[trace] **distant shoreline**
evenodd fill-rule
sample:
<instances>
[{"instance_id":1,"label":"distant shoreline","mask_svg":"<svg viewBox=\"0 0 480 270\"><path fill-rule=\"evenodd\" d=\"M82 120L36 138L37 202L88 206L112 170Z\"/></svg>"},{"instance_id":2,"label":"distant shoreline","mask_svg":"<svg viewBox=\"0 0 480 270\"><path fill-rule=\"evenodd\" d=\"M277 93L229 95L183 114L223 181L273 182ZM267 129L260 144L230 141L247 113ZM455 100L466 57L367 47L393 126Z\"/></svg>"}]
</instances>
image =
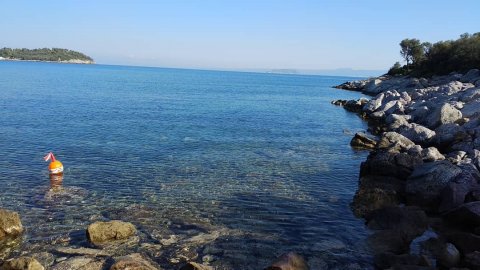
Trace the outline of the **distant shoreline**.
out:
<instances>
[{"instance_id":1,"label":"distant shoreline","mask_svg":"<svg viewBox=\"0 0 480 270\"><path fill-rule=\"evenodd\" d=\"M77 59L66 60L58 61L37 60L32 60L16 59L6 58L0 57L0 61L4 61L21 62L38 62L53 63L72 64L96 64L94 61Z\"/></svg>"}]
</instances>

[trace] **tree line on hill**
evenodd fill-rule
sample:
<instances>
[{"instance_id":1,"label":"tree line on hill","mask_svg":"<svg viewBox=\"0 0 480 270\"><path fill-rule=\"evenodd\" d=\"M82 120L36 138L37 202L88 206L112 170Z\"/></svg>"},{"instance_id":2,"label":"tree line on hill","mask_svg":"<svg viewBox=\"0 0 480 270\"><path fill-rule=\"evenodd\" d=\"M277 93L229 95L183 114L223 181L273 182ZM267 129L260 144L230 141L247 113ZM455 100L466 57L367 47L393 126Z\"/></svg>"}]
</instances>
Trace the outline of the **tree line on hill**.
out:
<instances>
[{"instance_id":1,"label":"tree line on hill","mask_svg":"<svg viewBox=\"0 0 480 270\"><path fill-rule=\"evenodd\" d=\"M441 41L432 44L428 42L422 42L417 39L405 39L400 42L401 49L400 53L406 63L403 67L398 61L390 69L387 74L392 75L410 75L418 77L423 76L444 75L453 72L464 72L474 68L480 68L480 32L473 34L466 33L461 35L459 39L455 40Z\"/></svg>"},{"instance_id":2,"label":"tree line on hill","mask_svg":"<svg viewBox=\"0 0 480 270\"><path fill-rule=\"evenodd\" d=\"M94 62L92 58L82 53L75 51L66 49L56 48L27 49L25 48L18 49L6 48L2 48L0 51L0 56L6 59L25 60L48 61L62 61L77 60L90 61Z\"/></svg>"}]
</instances>

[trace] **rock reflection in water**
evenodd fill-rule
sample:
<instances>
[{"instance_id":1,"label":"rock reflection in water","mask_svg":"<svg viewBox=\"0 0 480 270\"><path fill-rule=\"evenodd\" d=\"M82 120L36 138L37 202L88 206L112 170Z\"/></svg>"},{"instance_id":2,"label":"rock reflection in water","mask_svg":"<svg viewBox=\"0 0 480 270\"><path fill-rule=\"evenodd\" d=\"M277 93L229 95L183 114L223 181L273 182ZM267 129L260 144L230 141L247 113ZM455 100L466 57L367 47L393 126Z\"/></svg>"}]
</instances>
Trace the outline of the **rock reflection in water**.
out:
<instances>
[{"instance_id":1,"label":"rock reflection in water","mask_svg":"<svg viewBox=\"0 0 480 270\"><path fill-rule=\"evenodd\" d=\"M57 191L55 190L59 190L62 188L63 178L63 173L61 174L51 174L49 175L50 181L50 190Z\"/></svg>"}]
</instances>

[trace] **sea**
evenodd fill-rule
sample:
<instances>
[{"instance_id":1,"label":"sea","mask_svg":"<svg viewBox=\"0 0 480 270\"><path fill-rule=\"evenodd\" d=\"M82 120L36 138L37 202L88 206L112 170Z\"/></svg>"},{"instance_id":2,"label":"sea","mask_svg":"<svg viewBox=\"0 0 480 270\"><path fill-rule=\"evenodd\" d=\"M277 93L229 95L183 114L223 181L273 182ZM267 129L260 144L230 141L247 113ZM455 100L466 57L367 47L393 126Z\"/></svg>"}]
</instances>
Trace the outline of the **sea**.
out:
<instances>
[{"instance_id":1,"label":"sea","mask_svg":"<svg viewBox=\"0 0 480 270\"><path fill-rule=\"evenodd\" d=\"M124 245L117 251L123 254L140 253L166 269L177 269L187 261L203 262L217 269L263 269L285 252L296 252L304 257L312 269L372 269L372 254L366 240L370 233L362 220L353 215L350 206L358 184L359 165L369 153L352 149L348 143L355 132L367 130L367 125L358 116L330 103L334 99L355 99L362 96L358 93L330 88L352 78L340 77L196 70L104 65L85 65L27 62L0 62L0 207L19 212L25 231L20 240L0 252L3 259L21 254L54 254L59 247L92 247L86 239L85 230L92 222L118 219L133 223L137 229L136 242ZM48 177L48 163L42 159L50 151L64 164L64 176Z\"/></svg>"}]
</instances>

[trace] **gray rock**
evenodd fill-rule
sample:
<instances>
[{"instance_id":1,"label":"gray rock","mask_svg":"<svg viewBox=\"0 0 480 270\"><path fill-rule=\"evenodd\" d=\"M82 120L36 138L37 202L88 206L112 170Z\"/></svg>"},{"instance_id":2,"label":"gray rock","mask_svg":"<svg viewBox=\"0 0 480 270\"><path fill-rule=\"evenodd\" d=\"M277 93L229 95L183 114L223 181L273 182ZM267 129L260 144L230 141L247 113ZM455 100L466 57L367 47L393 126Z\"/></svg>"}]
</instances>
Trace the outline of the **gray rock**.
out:
<instances>
[{"instance_id":1,"label":"gray rock","mask_svg":"<svg viewBox=\"0 0 480 270\"><path fill-rule=\"evenodd\" d=\"M377 148L382 149L391 149L394 151L407 151L407 150L415 145L411 140L400 134L396 132L386 132L381 136L380 140L377 145Z\"/></svg>"},{"instance_id":2,"label":"gray rock","mask_svg":"<svg viewBox=\"0 0 480 270\"><path fill-rule=\"evenodd\" d=\"M456 265L460 262L461 255L458 249L453 244L449 243L447 243L442 249L438 257L439 263L443 266L448 267L452 267Z\"/></svg>"},{"instance_id":3,"label":"gray rock","mask_svg":"<svg viewBox=\"0 0 480 270\"><path fill-rule=\"evenodd\" d=\"M87 231L87 235L88 239L92 244L97 245L102 244L108 242L119 240L123 240L127 239L132 236L136 234L136 229L134 225L130 223L117 220L106 222L96 222L88 226Z\"/></svg>"},{"instance_id":4,"label":"gray rock","mask_svg":"<svg viewBox=\"0 0 480 270\"><path fill-rule=\"evenodd\" d=\"M363 90L364 92L369 93L379 93L375 90L382 81L383 80L378 79L374 79L370 81L365 85L365 86Z\"/></svg>"},{"instance_id":5,"label":"gray rock","mask_svg":"<svg viewBox=\"0 0 480 270\"><path fill-rule=\"evenodd\" d=\"M453 123L462 118L462 112L458 110L453 106L447 103L446 103L441 106L436 108L433 112L422 121L424 125L430 128L435 128L441 125L449 123Z\"/></svg>"},{"instance_id":6,"label":"gray rock","mask_svg":"<svg viewBox=\"0 0 480 270\"><path fill-rule=\"evenodd\" d=\"M435 131L433 131L421 125L413 123L408 126L404 126L401 131L400 134L404 136L412 141L416 144L425 145L429 143L431 139L435 136Z\"/></svg>"},{"instance_id":7,"label":"gray rock","mask_svg":"<svg viewBox=\"0 0 480 270\"><path fill-rule=\"evenodd\" d=\"M450 145L459 139L461 139L464 133L465 133L464 128L454 123L450 123L448 124L444 124L440 126L435 129L435 138L433 139L435 143L441 145L442 147L446 147Z\"/></svg>"},{"instance_id":8,"label":"gray rock","mask_svg":"<svg viewBox=\"0 0 480 270\"><path fill-rule=\"evenodd\" d=\"M440 153L437 148L433 147L429 147L427 148L422 150L422 157L424 161L429 162L440 160L444 160L445 158L445 156Z\"/></svg>"},{"instance_id":9,"label":"gray rock","mask_svg":"<svg viewBox=\"0 0 480 270\"><path fill-rule=\"evenodd\" d=\"M480 87L474 87L476 88L471 88L464 91L460 97L459 100L463 102L468 103L474 100L476 100L480 98Z\"/></svg>"},{"instance_id":10,"label":"gray rock","mask_svg":"<svg viewBox=\"0 0 480 270\"><path fill-rule=\"evenodd\" d=\"M374 264L380 269L403 269L402 266L428 266L428 262L421 256L409 254L401 254L399 255L386 252L388 253L384 253L376 254L374 258Z\"/></svg>"},{"instance_id":11,"label":"gray rock","mask_svg":"<svg viewBox=\"0 0 480 270\"><path fill-rule=\"evenodd\" d=\"M471 69L464 75L460 78L460 81L466 83L473 83L478 80L480 79L480 70L476 69Z\"/></svg>"},{"instance_id":12,"label":"gray rock","mask_svg":"<svg viewBox=\"0 0 480 270\"><path fill-rule=\"evenodd\" d=\"M469 118L476 117L480 116L480 100L478 99L476 100L466 104L461 111L461 112L465 118L466 117Z\"/></svg>"},{"instance_id":13,"label":"gray rock","mask_svg":"<svg viewBox=\"0 0 480 270\"><path fill-rule=\"evenodd\" d=\"M374 98L373 98L369 101L363 106L362 110L368 113L371 113L377 110L382 104L383 99L385 94L381 93Z\"/></svg>"},{"instance_id":14,"label":"gray rock","mask_svg":"<svg viewBox=\"0 0 480 270\"><path fill-rule=\"evenodd\" d=\"M407 201L412 204L419 205L436 209L437 206L440 202L440 192L463 171L457 166L447 161L438 161L440 162L426 163L415 168L411 175L407 180L406 185Z\"/></svg>"},{"instance_id":15,"label":"gray rock","mask_svg":"<svg viewBox=\"0 0 480 270\"><path fill-rule=\"evenodd\" d=\"M9 237L14 237L20 235L23 231L23 227L18 213L4 209L0 209L0 241L2 238Z\"/></svg>"},{"instance_id":16,"label":"gray rock","mask_svg":"<svg viewBox=\"0 0 480 270\"><path fill-rule=\"evenodd\" d=\"M20 258L15 258L7 261L3 263L3 264L0 268L0 270L42 270L46 269L35 259L30 257L18 257Z\"/></svg>"}]
</instances>

